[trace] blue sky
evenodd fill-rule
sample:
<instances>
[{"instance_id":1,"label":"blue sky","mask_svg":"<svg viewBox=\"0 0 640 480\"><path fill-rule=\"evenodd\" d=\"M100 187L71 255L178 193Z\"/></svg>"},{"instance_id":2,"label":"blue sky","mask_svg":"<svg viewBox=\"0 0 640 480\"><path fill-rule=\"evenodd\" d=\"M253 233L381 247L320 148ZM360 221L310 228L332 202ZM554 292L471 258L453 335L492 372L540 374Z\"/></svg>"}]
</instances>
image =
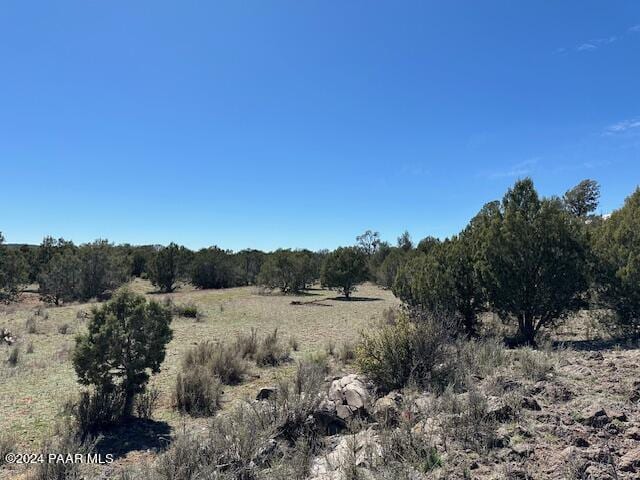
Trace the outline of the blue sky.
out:
<instances>
[{"instance_id":1,"label":"blue sky","mask_svg":"<svg viewBox=\"0 0 640 480\"><path fill-rule=\"evenodd\" d=\"M640 2L636 1L332 1L140 1L41 1L5 0L0 8L0 228L8 241L38 243L46 233L83 242L102 237L120 243L166 243L172 240L194 248L215 244L231 249L292 247L327 248L353 243L355 236L370 227L391 241L407 228L416 240L428 235L445 236L458 232L485 202L496 199L519 177L530 175L543 195L560 194L585 177L602 183L602 212L617 208L640 182Z\"/></svg>"}]
</instances>

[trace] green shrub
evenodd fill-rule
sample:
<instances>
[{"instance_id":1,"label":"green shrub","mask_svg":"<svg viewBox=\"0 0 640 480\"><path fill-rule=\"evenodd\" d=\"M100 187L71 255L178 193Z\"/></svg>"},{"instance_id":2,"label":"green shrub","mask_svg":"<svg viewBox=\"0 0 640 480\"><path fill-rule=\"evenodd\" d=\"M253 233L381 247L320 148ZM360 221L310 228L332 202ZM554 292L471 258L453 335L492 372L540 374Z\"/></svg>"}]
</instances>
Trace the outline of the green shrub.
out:
<instances>
[{"instance_id":1,"label":"green shrub","mask_svg":"<svg viewBox=\"0 0 640 480\"><path fill-rule=\"evenodd\" d=\"M214 246L209 248L202 249L195 254L191 266L191 282L195 287L206 289L212 288L216 289L233 287L238 285L240 281L241 273L231 253Z\"/></svg>"},{"instance_id":2,"label":"green shrub","mask_svg":"<svg viewBox=\"0 0 640 480\"><path fill-rule=\"evenodd\" d=\"M288 346L283 345L278 336L278 331L276 328L271 334L267 334L262 340L255 355L256 364L260 366L276 366L290 359L290 351Z\"/></svg>"},{"instance_id":3,"label":"green shrub","mask_svg":"<svg viewBox=\"0 0 640 480\"><path fill-rule=\"evenodd\" d=\"M412 321L403 315L399 319L395 325L383 325L378 329L368 333L363 333L362 339L356 350L357 362L361 370L386 391L402 388L410 383L414 383L420 386L425 386L431 383L434 377L434 366L444 363L450 338L450 328L448 319L428 316Z\"/></svg>"},{"instance_id":4,"label":"green shrub","mask_svg":"<svg viewBox=\"0 0 640 480\"><path fill-rule=\"evenodd\" d=\"M464 233L441 242L434 243L425 253L406 261L398 270L393 287L394 294L409 306L443 314L460 319L459 325L466 335L472 336L476 333L479 313L486 309L486 301L478 270L474 262L473 244L468 234Z\"/></svg>"},{"instance_id":5,"label":"green shrub","mask_svg":"<svg viewBox=\"0 0 640 480\"><path fill-rule=\"evenodd\" d=\"M193 416L208 416L212 415L219 409L222 392L222 387L219 378L212 375L210 371L206 368L201 366L195 366L178 374L176 381L176 385L174 395L174 401L176 409L183 413L187 413Z\"/></svg>"},{"instance_id":6,"label":"green shrub","mask_svg":"<svg viewBox=\"0 0 640 480\"><path fill-rule=\"evenodd\" d=\"M588 283L588 246L583 222L567 212L561 200L554 198L539 198L531 179L518 180L508 191L500 204L495 202L486 206L471 222L471 235L476 251L478 267L483 286L492 309L504 319L517 323L523 343L533 344L540 329L566 317L570 313L583 307Z\"/></svg>"}]
</instances>

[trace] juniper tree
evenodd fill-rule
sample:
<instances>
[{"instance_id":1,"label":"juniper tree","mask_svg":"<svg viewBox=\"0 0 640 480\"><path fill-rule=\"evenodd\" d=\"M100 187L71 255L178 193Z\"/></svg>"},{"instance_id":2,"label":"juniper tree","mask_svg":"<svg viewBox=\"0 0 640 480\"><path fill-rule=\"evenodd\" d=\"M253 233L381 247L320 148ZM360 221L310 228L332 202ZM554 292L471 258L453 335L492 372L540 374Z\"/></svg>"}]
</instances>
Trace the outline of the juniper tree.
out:
<instances>
[{"instance_id":1,"label":"juniper tree","mask_svg":"<svg viewBox=\"0 0 640 480\"><path fill-rule=\"evenodd\" d=\"M633 194L626 199L623 207L612 214L610 218L604 221L596 231L594 237L594 249L598 261L597 274L600 297L606 306L612 309L617 315L620 325L626 332L637 336L640 332L640 187Z\"/></svg>"},{"instance_id":2,"label":"juniper tree","mask_svg":"<svg viewBox=\"0 0 640 480\"><path fill-rule=\"evenodd\" d=\"M561 200L556 198L540 199L530 178L519 181L507 192L498 208L493 204L474 220L478 227L477 240L480 274L492 308L506 320L513 319L517 322L520 334L525 342L534 344L536 335L540 328L566 316L583 305L583 294L587 287L587 246L582 225L566 211Z\"/></svg>"},{"instance_id":3,"label":"juniper tree","mask_svg":"<svg viewBox=\"0 0 640 480\"><path fill-rule=\"evenodd\" d=\"M323 265L321 277L321 281L324 286L338 290L348 299L358 284L366 280L368 273L366 258L366 254L358 247L340 247L328 255Z\"/></svg>"},{"instance_id":4,"label":"juniper tree","mask_svg":"<svg viewBox=\"0 0 640 480\"><path fill-rule=\"evenodd\" d=\"M112 299L101 306L94 308L87 329L87 333L76 337L76 346L73 356L73 364L80 383L84 385L93 385L105 392L119 391L124 396L124 403L121 415L126 417L131 415L135 395L144 391L151 374L158 373L165 356L166 346L173 336L170 328L171 314L169 309L154 301L147 301L144 296L138 295L126 290L121 290L116 293Z\"/></svg>"}]
</instances>

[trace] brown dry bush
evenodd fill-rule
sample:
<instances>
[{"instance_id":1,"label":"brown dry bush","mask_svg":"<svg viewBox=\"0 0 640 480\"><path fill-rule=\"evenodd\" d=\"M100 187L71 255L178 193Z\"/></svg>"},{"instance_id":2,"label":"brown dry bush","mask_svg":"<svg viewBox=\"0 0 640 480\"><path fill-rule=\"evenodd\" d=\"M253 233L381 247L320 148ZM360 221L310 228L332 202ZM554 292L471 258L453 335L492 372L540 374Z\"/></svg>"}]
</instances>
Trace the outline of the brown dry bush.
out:
<instances>
[{"instance_id":1,"label":"brown dry bush","mask_svg":"<svg viewBox=\"0 0 640 480\"><path fill-rule=\"evenodd\" d=\"M323 384L324 370L321 364L301 361L293 378L280 384L275 395L266 401L256 402L242 402L234 406L228 411L213 417L207 432L203 436L185 432L179 433L167 451L145 470L144 478L163 480L207 478L237 480L279 478L285 472L299 471L295 475L287 478L306 478L309 460L318 449L317 434L309 420L317 409L321 398L319 394Z\"/></svg>"},{"instance_id":2,"label":"brown dry bush","mask_svg":"<svg viewBox=\"0 0 640 480\"><path fill-rule=\"evenodd\" d=\"M38 331L37 327L37 323L35 317L31 317L25 321L25 328L28 334L36 334Z\"/></svg>"},{"instance_id":3,"label":"brown dry bush","mask_svg":"<svg viewBox=\"0 0 640 480\"><path fill-rule=\"evenodd\" d=\"M183 372L198 367L202 367L212 376L217 376L222 384L232 385L240 383L247 370L247 365L239 353L235 346L229 345L222 343L214 343L207 341L195 346L186 353L183 362Z\"/></svg>"},{"instance_id":4,"label":"brown dry bush","mask_svg":"<svg viewBox=\"0 0 640 480\"><path fill-rule=\"evenodd\" d=\"M16 345L11 348L10 352L6 361L9 366L12 367L16 367L20 360L20 350L18 346Z\"/></svg>"},{"instance_id":5,"label":"brown dry bush","mask_svg":"<svg viewBox=\"0 0 640 480\"><path fill-rule=\"evenodd\" d=\"M247 334L241 333L236 336L235 347L241 357L244 358L253 359L258 349L258 340L257 331L255 328L251 328L250 332Z\"/></svg>"},{"instance_id":6,"label":"brown dry bush","mask_svg":"<svg viewBox=\"0 0 640 480\"><path fill-rule=\"evenodd\" d=\"M465 448L469 448L479 452L485 451L495 444L496 438L497 420L488 413L487 398L477 391L472 389L465 395L456 395L452 388L448 388L444 393L434 400L432 407L438 417L444 440L460 443Z\"/></svg>"},{"instance_id":7,"label":"brown dry bush","mask_svg":"<svg viewBox=\"0 0 640 480\"><path fill-rule=\"evenodd\" d=\"M222 387L219 379L211 374L205 367L197 366L178 374L176 381L174 396L174 403L177 410L195 416L209 416L214 414L219 409L222 392Z\"/></svg>"},{"instance_id":8,"label":"brown dry bush","mask_svg":"<svg viewBox=\"0 0 640 480\"><path fill-rule=\"evenodd\" d=\"M150 419L153 417L153 413L157 406L161 392L156 387L151 387L136 396L134 406L134 410L139 418Z\"/></svg>"},{"instance_id":9,"label":"brown dry bush","mask_svg":"<svg viewBox=\"0 0 640 480\"><path fill-rule=\"evenodd\" d=\"M271 334L267 334L261 341L256 352L255 357L256 364L259 366L276 366L290 359L290 349L281 342L278 336L278 331L276 328Z\"/></svg>"},{"instance_id":10,"label":"brown dry bush","mask_svg":"<svg viewBox=\"0 0 640 480\"><path fill-rule=\"evenodd\" d=\"M6 455L17 451L17 444L16 440L14 436L3 431L0 435L0 467L3 466L6 460Z\"/></svg>"},{"instance_id":11,"label":"brown dry bush","mask_svg":"<svg viewBox=\"0 0 640 480\"><path fill-rule=\"evenodd\" d=\"M99 389L94 391L82 391L77 398L67 400L63 407L63 412L73 423L73 429L77 434L79 440L83 441L93 436L103 429L116 424L121 420L124 407L124 397L121 392L102 390Z\"/></svg>"}]
</instances>

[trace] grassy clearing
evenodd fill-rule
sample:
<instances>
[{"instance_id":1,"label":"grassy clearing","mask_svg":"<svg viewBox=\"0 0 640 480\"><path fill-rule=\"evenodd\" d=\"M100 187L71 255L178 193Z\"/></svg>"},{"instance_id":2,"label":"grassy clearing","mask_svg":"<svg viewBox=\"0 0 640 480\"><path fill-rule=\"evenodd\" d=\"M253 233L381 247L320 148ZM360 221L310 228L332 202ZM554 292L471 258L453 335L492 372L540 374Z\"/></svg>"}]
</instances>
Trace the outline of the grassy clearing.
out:
<instances>
[{"instance_id":1,"label":"grassy clearing","mask_svg":"<svg viewBox=\"0 0 640 480\"><path fill-rule=\"evenodd\" d=\"M389 307L398 303L391 293L371 285L364 285L356 293L353 301L336 300L335 292L315 289L303 296L260 295L253 287L199 291L187 286L174 293L165 295L152 294L153 287L146 281L136 280L130 285L133 290L159 300L170 298L177 305L193 305L197 307L199 319L176 316L172 324L174 338L169 345L162 372L152 379L151 385L159 390L158 408L154 417L178 429L182 423L180 416L171 407L172 395L184 353L199 342L233 340L238 333L249 333L252 327L262 336L278 329L283 341L294 335L298 349L291 354L294 360L323 349L329 340L339 345L356 339L360 330ZM0 326L8 329L19 338L20 356L17 366L6 364L11 348L0 346L0 430L15 434L21 446L34 448L48 431L65 400L80 390L70 361L75 334L86 329L86 314L91 308L91 303L39 309L40 304L30 299L24 303L0 309ZM259 387L274 384L294 371L294 363L279 367L251 368L246 383L224 387L223 403L254 394ZM35 318L36 333L28 333L27 320Z\"/></svg>"}]
</instances>

